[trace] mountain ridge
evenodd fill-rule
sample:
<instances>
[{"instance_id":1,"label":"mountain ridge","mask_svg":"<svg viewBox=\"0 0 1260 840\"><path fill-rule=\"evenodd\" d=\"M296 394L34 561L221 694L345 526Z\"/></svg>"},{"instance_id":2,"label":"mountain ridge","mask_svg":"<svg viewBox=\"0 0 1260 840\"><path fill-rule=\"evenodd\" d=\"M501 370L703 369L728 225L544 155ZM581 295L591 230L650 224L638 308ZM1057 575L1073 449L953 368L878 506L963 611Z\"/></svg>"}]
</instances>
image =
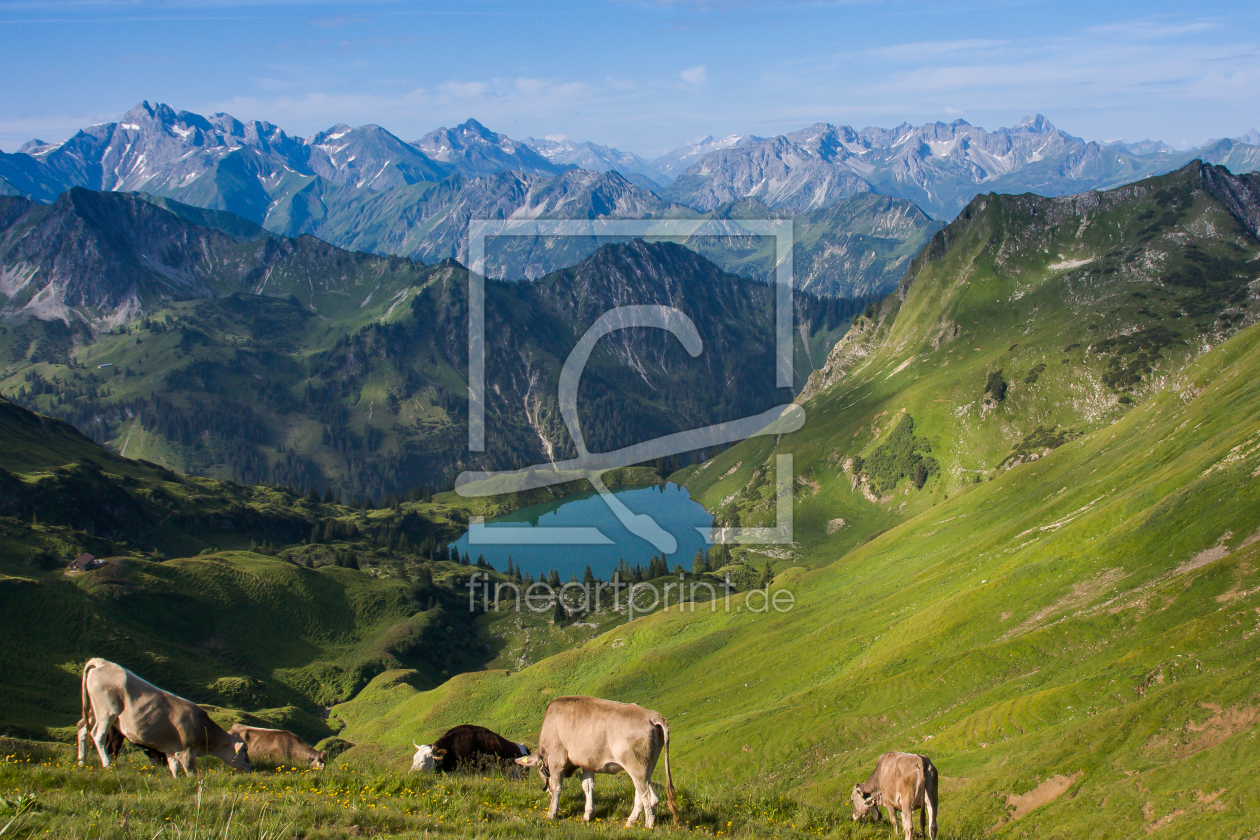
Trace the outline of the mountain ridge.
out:
<instances>
[{"instance_id":1,"label":"mountain ridge","mask_svg":"<svg viewBox=\"0 0 1260 840\"><path fill-rule=\"evenodd\" d=\"M700 327L708 352L697 362L652 330L618 334L594 355L583 381L585 438L592 447L617 448L627 435L649 437L752 414L791 399L772 388L773 288L724 271L692 250L669 242L607 244L569 269L526 282L487 281L488 380L500 385L487 402L488 453L482 456L466 453L467 270L451 258L430 266L399 258L343 251L312 237L284 238L225 215L128 194L74 189L49 206L17 198L0 198L0 261L4 278L0 340L4 391L26 405L76 423L96 440L185 472L298 487L333 487L354 498L444 485L465 468L501 469L575 454L555 400L560 364L598 310L628 303L682 306ZM814 359L822 360L857 303L817 299L808 293L797 296L798 389ZM718 387L753 377L739 388Z\"/></svg>"}]
</instances>

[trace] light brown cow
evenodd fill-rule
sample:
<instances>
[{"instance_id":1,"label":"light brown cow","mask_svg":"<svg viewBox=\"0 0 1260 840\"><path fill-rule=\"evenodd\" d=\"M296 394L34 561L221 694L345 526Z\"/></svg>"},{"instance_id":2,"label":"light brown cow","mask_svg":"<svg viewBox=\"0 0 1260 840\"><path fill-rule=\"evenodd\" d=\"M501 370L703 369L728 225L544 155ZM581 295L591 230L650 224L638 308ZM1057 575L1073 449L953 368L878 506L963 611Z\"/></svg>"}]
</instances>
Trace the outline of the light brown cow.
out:
<instances>
[{"instance_id":1,"label":"light brown cow","mask_svg":"<svg viewBox=\"0 0 1260 840\"><path fill-rule=\"evenodd\" d=\"M82 716L91 726L91 735L103 767L110 767L109 745L110 729L116 726L126 740L165 754L170 772L176 777L181 766L187 775L196 775L195 759L200 756L214 755L233 767L247 772L253 770L244 740L223 730L196 704L156 687L116 664L95 657L84 666L81 687Z\"/></svg>"},{"instance_id":2,"label":"light brown cow","mask_svg":"<svg viewBox=\"0 0 1260 840\"><path fill-rule=\"evenodd\" d=\"M896 828L895 810L900 811L905 840L911 840L913 811L920 808L920 830L925 836L935 840L937 835L938 779L936 768L927 756L898 752L889 752L880 756L875 770L865 782L855 785L851 796L854 807L853 820L860 820L873 810L877 820L881 820L880 806L887 808L889 821Z\"/></svg>"},{"instance_id":3,"label":"light brown cow","mask_svg":"<svg viewBox=\"0 0 1260 840\"><path fill-rule=\"evenodd\" d=\"M230 728L229 732L238 736L245 741L251 758L256 760L261 754L277 758L306 764L314 769L324 770L327 759L327 751L317 751L308 746L296 735L286 730L252 727L237 723Z\"/></svg>"},{"instance_id":4,"label":"light brown cow","mask_svg":"<svg viewBox=\"0 0 1260 840\"><path fill-rule=\"evenodd\" d=\"M584 819L590 821L594 810L593 790L595 773L628 772L635 789L635 802L625 826L632 826L642 810L646 827L653 828L659 798L651 787L651 776L663 751L668 805L676 822L679 816L669 763L669 729L666 719L658 713L638 706L590 697L556 697L547 707L539 738L537 754L515 759L523 767L535 766L552 796L547 818L556 819L562 782L577 770L582 770L582 786L586 799Z\"/></svg>"}]
</instances>

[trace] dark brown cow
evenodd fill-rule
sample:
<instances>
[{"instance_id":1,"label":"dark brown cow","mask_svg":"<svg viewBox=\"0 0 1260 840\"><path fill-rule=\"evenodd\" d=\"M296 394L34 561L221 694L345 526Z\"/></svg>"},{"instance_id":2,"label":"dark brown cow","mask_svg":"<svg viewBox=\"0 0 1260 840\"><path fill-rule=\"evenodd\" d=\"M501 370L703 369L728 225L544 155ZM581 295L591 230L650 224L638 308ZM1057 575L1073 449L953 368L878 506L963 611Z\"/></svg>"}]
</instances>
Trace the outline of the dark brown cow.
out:
<instances>
[{"instance_id":1,"label":"dark brown cow","mask_svg":"<svg viewBox=\"0 0 1260 840\"><path fill-rule=\"evenodd\" d=\"M901 812L904 840L911 840L913 811L920 808L920 830L925 836L935 840L937 835L938 779L936 768L927 756L898 752L889 752L880 756L875 770L865 782L854 786L851 797L854 807L853 820L858 821L873 811L877 820L881 819L880 806L887 808L889 821L896 828L894 809Z\"/></svg>"},{"instance_id":2,"label":"dark brown cow","mask_svg":"<svg viewBox=\"0 0 1260 840\"><path fill-rule=\"evenodd\" d=\"M430 746L414 744L417 751L413 759L413 770L428 769L452 772L462 764L488 761L496 763L512 762L531 753L525 744L512 741L484 727L470 724L463 724L452 728Z\"/></svg>"},{"instance_id":3,"label":"dark brown cow","mask_svg":"<svg viewBox=\"0 0 1260 840\"><path fill-rule=\"evenodd\" d=\"M317 751L308 746L296 735L286 730L252 727L237 723L230 728L229 732L238 736L245 741L251 758L256 758L261 754L284 760L303 763L314 769L324 769L327 759L327 751Z\"/></svg>"}]
</instances>

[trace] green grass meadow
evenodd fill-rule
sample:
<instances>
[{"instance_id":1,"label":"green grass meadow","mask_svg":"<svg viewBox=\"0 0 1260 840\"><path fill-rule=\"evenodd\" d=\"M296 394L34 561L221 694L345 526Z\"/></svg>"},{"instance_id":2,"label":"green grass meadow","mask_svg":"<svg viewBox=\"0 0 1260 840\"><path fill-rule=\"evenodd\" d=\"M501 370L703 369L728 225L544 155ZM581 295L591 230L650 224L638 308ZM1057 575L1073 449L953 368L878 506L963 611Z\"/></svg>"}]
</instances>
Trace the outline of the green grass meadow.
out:
<instances>
[{"instance_id":1,"label":"green grass meadow","mask_svg":"<svg viewBox=\"0 0 1260 840\"><path fill-rule=\"evenodd\" d=\"M737 547L730 569L754 578L773 563L771 586L633 619L606 611L557 624L548 614L466 613L458 602L469 568L448 562L410 563L398 550L409 521L417 539L454 536L472 513L494 514L541 499L541 492L467 503L450 494L380 509L353 509L278 490L191 479L108 454L35 414L0 416L23 436L0 477L23 494L83 491L93 504L117 484L145 502L131 519L120 502L117 526L128 555L104 570L71 578L37 561L90 540L82 531L6 514L1 527L0 638L0 701L7 738L0 740L0 837L239 838L643 836L622 826L633 799L626 777L596 777L596 823L582 823L580 780L567 782L558 824L544 825L541 783L473 773L439 776L409 772L413 741L429 744L454 724L477 723L533 745L549 701L582 693L639 704L666 715L682 821L660 806L658 834L782 838L888 838L888 825L853 824L848 793L889 749L928 754L940 772L940 836L948 840L1126 838L1260 839L1260 322L1260 247L1189 169L1091 197L979 196L916 257L900 291L864 312L811 381L800 432L750 439L673 475L721 521L764 526L775 519L776 455L794 456L792 544ZM70 746L82 661L98 654L211 706L216 718L280 725L342 749L326 772L269 766L241 775L206 759L201 780L171 779L128 752L115 770L75 767ZM245 549L247 526L302 534L273 555ZM138 535L208 553L159 563ZM327 545L304 535L333 518L360 535ZM623 474L626 484L659 479L643 469ZM215 543L213 523L227 521L232 534ZM187 531L149 521L165 511ZM331 564L350 552L356 567Z\"/></svg>"}]
</instances>

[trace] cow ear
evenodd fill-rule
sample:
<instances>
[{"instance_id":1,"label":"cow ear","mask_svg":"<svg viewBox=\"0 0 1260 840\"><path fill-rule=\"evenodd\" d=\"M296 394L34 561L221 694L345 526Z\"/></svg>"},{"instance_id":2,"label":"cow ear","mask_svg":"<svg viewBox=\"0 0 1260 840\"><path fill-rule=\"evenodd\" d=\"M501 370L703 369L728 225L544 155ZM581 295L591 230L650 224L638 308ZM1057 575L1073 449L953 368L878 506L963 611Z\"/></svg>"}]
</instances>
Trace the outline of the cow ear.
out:
<instances>
[{"instance_id":1,"label":"cow ear","mask_svg":"<svg viewBox=\"0 0 1260 840\"><path fill-rule=\"evenodd\" d=\"M246 745L242 742L237 742L234 746L235 753L239 755L245 748Z\"/></svg>"},{"instance_id":2,"label":"cow ear","mask_svg":"<svg viewBox=\"0 0 1260 840\"><path fill-rule=\"evenodd\" d=\"M431 754L435 758L442 758L448 751L444 749L436 749L438 750L433 750Z\"/></svg>"}]
</instances>

